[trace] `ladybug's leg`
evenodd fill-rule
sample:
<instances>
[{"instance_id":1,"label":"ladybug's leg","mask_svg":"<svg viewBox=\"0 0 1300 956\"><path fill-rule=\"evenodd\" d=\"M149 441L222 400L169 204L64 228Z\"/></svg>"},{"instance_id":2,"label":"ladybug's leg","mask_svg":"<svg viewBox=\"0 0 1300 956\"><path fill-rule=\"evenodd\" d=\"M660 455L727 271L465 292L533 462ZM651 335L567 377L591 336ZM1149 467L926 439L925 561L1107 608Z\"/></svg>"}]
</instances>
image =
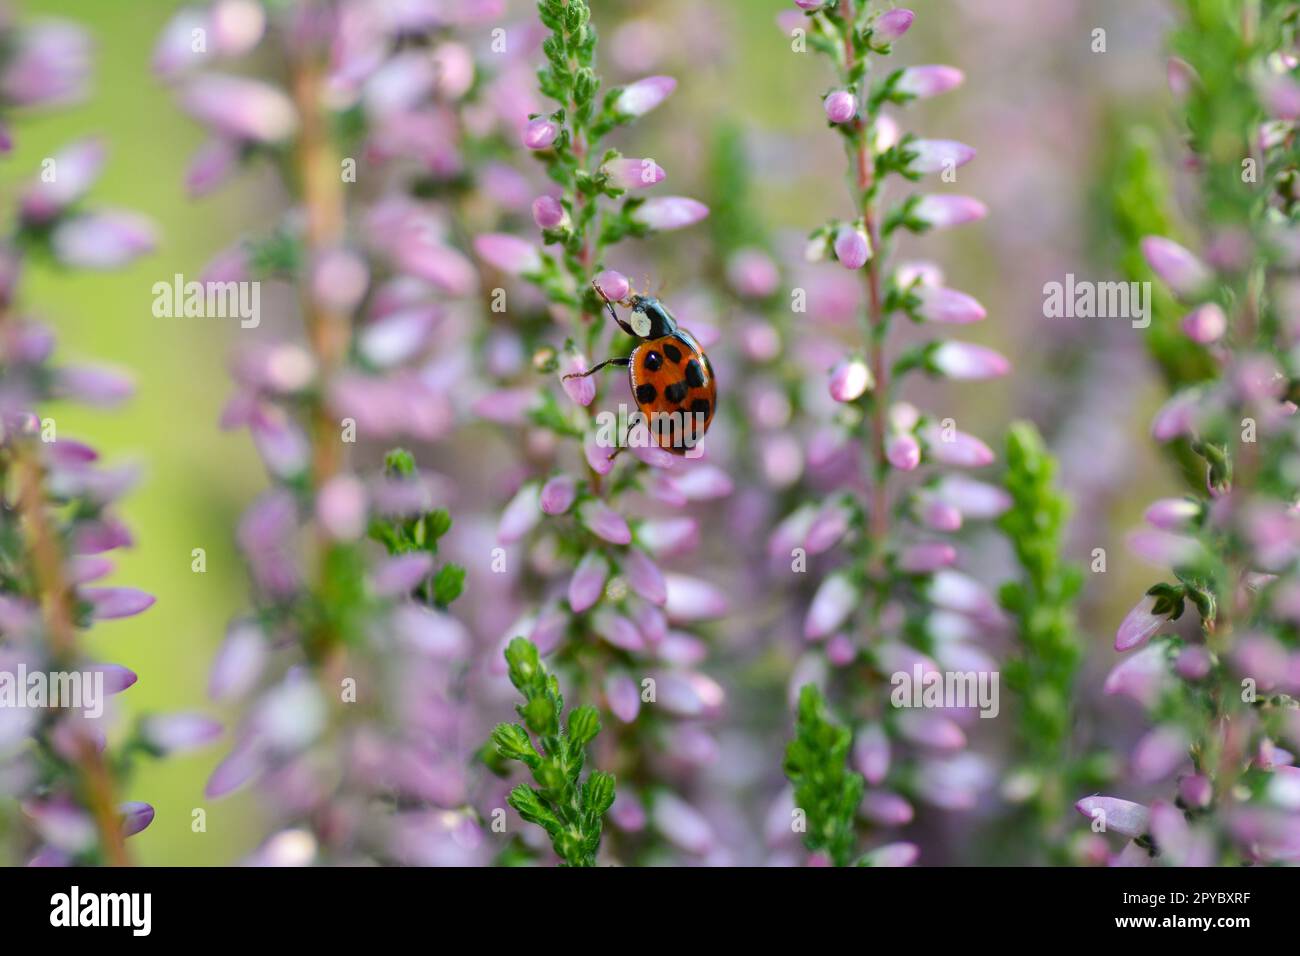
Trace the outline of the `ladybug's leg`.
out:
<instances>
[{"instance_id":1,"label":"ladybug's leg","mask_svg":"<svg viewBox=\"0 0 1300 956\"><path fill-rule=\"evenodd\" d=\"M620 445L612 452L607 456L607 461L612 461L624 450L624 446Z\"/></svg>"},{"instance_id":2,"label":"ladybug's leg","mask_svg":"<svg viewBox=\"0 0 1300 956\"><path fill-rule=\"evenodd\" d=\"M608 366L629 367L631 358L627 357L606 360L581 373L570 373L563 376L564 380L580 377L587 377Z\"/></svg>"}]
</instances>

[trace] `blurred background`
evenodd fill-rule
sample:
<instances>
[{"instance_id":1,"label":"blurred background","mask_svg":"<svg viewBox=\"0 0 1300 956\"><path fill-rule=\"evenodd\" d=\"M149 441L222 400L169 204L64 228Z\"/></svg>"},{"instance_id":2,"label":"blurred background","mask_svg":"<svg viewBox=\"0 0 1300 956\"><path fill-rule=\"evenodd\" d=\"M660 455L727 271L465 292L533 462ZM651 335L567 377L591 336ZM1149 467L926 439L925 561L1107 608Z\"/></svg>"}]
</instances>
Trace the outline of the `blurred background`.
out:
<instances>
[{"instance_id":1,"label":"blurred background","mask_svg":"<svg viewBox=\"0 0 1300 956\"><path fill-rule=\"evenodd\" d=\"M1082 620L1089 652L1080 714L1086 730L1118 744L1132 720L1123 701L1105 713L1092 700L1112 659L1113 630L1150 575L1126 557L1122 535L1139 522L1141 504L1176 486L1146 441L1146 423L1161 400L1157 377L1145 360L1140 332L1122 320L1043 318L1043 284L1070 274L1099 281L1116 278L1105 179L1121 127L1149 124L1173 151L1162 37L1168 21L1161 4L1106 0L915 0L916 27L896 52L897 64L950 63L966 72L962 90L909 109L905 122L921 135L962 140L979 151L951 188L983 199L991 214L977 225L924 238L924 255L942 263L950 283L983 301L990 318L964 338L995 347L1013 360L1012 376L976 387L932 388L916 398L998 448L1010 418L1032 418L1062 460L1062 478L1075 502L1070 553L1080 560L1105 547L1108 571L1089 575ZM192 202L183 193L184 170L202 135L148 70L157 35L179 5L168 0L38 0L26 14L76 18L96 37L97 79L85 103L27 121L16 151L0 168L3 202L59 145L92 132L110 136L110 161L95 196L153 217L163 235L158 252L122 273L71 275L34 267L25 293L28 304L59 331L64 358L94 357L132 370L139 386L136 398L119 411L55 410L60 435L91 437L110 457L143 461L147 479L121 508L139 543L124 555L114 580L156 593L159 603L143 616L95 627L92 652L132 667L141 680L121 701L131 712L206 709L207 668L229 618L242 609L246 585L232 538L237 515L266 483L245 433L218 431L217 418L231 386L225 361L237 337L275 334L275 317L253 331L228 322L153 318L151 286L179 272L190 277L241 233L273 220L282 197L255 172L210 198ZM709 165L718 134L734 133L749 161L753 208L787 260L796 261L808 230L829 216L849 214L839 138L827 133L819 99L831 81L818 57L794 54L777 18L793 7L783 0L598 2L592 6L603 39L601 69L612 84L650 73L672 73L680 83L673 99L638 128L627 155L650 155L668 170L673 193L708 198L717 186ZM205 803L202 789L221 748L143 765L127 798L147 799L157 807L157 821L132 843L142 864L234 863L251 848L260 830L255 802L243 795ZM778 641L758 652L753 634L784 625L737 614L717 626L731 705L727 719L738 733L749 720L770 720L770 740L753 759L778 777L787 724L755 713L798 652ZM614 263L639 281L645 275L679 302L698 281L694 255L709 234L695 231L633 247L635 257ZM474 485L501 451L472 429L455 444L458 508L468 525L501 505L492 481ZM717 573L738 590L750 554L720 546L710 551ZM989 541L979 575L994 584L1009 570L1006 547ZM821 308L846 293L822 267ZM201 805L209 813L207 834L190 833L190 812ZM477 608L489 601L471 568L469 598ZM207 572L191 571L191 549L206 548ZM702 317L726 335L734 314ZM527 19L531 4L513 3L512 17ZM726 513L714 527L720 535L737 516ZM1105 52L1094 52L1098 30L1104 30Z\"/></svg>"}]
</instances>

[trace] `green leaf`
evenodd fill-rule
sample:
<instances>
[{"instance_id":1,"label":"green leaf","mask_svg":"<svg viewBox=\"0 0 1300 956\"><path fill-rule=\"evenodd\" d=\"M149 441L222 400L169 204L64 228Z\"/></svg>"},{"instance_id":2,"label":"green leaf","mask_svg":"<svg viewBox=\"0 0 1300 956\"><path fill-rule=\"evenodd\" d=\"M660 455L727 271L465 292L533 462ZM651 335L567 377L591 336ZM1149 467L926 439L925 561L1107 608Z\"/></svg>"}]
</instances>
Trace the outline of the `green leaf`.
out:
<instances>
[{"instance_id":1,"label":"green leaf","mask_svg":"<svg viewBox=\"0 0 1300 956\"><path fill-rule=\"evenodd\" d=\"M455 564L447 564L440 568L434 579L433 586L433 599L435 604L444 609L462 594L467 570L460 566Z\"/></svg>"}]
</instances>

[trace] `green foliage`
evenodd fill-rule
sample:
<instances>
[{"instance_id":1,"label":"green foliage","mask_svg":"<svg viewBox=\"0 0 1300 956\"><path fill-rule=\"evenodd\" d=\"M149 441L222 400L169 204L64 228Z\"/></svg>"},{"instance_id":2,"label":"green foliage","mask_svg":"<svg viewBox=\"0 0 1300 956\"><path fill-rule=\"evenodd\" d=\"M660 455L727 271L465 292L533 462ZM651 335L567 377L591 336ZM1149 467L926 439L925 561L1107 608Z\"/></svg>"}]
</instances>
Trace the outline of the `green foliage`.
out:
<instances>
[{"instance_id":1,"label":"green foliage","mask_svg":"<svg viewBox=\"0 0 1300 956\"><path fill-rule=\"evenodd\" d=\"M525 699L516 709L525 725L501 723L493 730L492 741L499 759L519 761L529 769L536 785L521 784L513 789L507 801L527 821L545 829L564 866L594 866L600 843L603 819L615 798L615 778L610 774L593 770L583 782L580 778L586 757L585 748L602 730L597 709L586 705L570 711L566 729L563 725L563 702L557 678L542 666L536 646L522 637L513 639L505 651L511 681ZM540 749L534 745L530 732L540 742Z\"/></svg>"},{"instance_id":2,"label":"green foliage","mask_svg":"<svg viewBox=\"0 0 1300 956\"><path fill-rule=\"evenodd\" d=\"M424 551L436 556L438 550L438 541L452 528L452 520L446 509L436 509L415 516L395 518L375 518L369 528L369 536L384 545L391 555ZM432 576L417 587L416 597L443 610L450 606L463 592L466 572L462 566L449 562L442 565ZM408 451L399 448L388 451L385 457L385 474L390 480L407 481L418 480L414 458Z\"/></svg>"},{"instance_id":3,"label":"green foliage","mask_svg":"<svg viewBox=\"0 0 1300 956\"><path fill-rule=\"evenodd\" d=\"M783 770L794 786L795 806L805 812L807 827L803 842L809 850L826 854L836 866L848 866L854 857L856 843L855 814L864 792L864 779L847 767L852 740L850 731L834 723L816 686L809 684L800 689L794 738L787 746Z\"/></svg>"}]
</instances>

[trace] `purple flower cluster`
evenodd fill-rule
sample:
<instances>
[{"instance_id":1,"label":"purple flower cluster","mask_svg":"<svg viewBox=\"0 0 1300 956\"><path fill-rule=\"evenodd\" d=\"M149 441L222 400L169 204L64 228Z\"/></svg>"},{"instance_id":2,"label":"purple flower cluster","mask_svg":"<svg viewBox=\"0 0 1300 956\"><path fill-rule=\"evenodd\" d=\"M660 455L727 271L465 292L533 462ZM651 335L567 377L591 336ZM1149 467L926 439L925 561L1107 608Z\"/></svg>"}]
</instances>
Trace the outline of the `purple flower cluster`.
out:
<instances>
[{"instance_id":1,"label":"purple flower cluster","mask_svg":"<svg viewBox=\"0 0 1300 956\"><path fill-rule=\"evenodd\" d=\"M942 338L900 349L891 334L902 315L924 327L978 323L986 312L973 297L945 286L940 268L931 262L889 260L900 232L924 233L980 220L987 210L974 198L939 191L887 199L886 184L892 175L911 181L936 172L949 182L975 151L961 143L905 135L887 108L947 92L962 83L962 72L949 66L924 66L877 73L876 65L913 22L911 10L872 11L870 3L799 3L808 12L789 23L817 36L818 47L832 52L838 83L822 100L827 120L845 142L854 207L850 218L828 222L814 231L806 250L809 261L832 260L859 277L863 287L860 334L853 345L826 343L827 390L832 402L824 449L808 455L845 457L840 477L824 489L821 506L802 504L778 525L770 546L799 572L812 559L823 576L804 617L803 636L825 652L804 657L791 681L791 700L805 682L835 689L844 710L858 714L852 762L869 786L861 808L878 840L913 820L917 800L941 810L969 810L992 781L993 764L965 748L972 709L908 710L890 706L890 676L997 670L984 644L1005 625L996 601L980 582L958 569L959 551L949 536L969 522L995 518L1011 504L1004 490L962 473L991 465L995 455L983 441L959 429L955 416L925 412L899 395L904 382L917 372L952 381L980 381L1008 374L1010 362L988 347ZM894 842L888 859L907 864L918 856L915 845ZM866 453L865 475L852 460L854 448ZM790 821L789 805L773 815Z\"/></svg>"},{"instance_id":2,"label":"purple flower cluster","mask_svg":"<svg viewBox=\"0 0 1300 956\"><path fill-rule=\"evenodd\" d=\"M131 862L124 840L150 826L155 810L148 803L117 801L136 750L161 754L203 744L220 727L199 715L156 716L144 719L125 740L109 739L120 715L110 699L135 684L137 675L124 666L89 659L81 635L98 621L139 615L154 603L154 597L134 588L99 583L114 573L113 551L133 544L131 533L115 514L115 503L136 484L135 467L105 465L94 448L60 433L59 421L41 411L47 403L60 400L111 408L131 396L132 382L119 372L94 365L56 365L54 332L33 318L19 292L25 258L47 251L61 267L90 269L122 267L153 247L153 228L136 214L87 208L84 201L105 163L105 146L97 139L74 143L48 159L17 198L16 218L0 236L0 463L6 491L0 506L0 535L6 541L0 615L0 792L17 799L22 814L9 831L14 855L37 865ZM0 6L0 154L11 148L10 107L46 107L76 98L89 82L88 37L76 25L60 22L19 23L15 12Z\"/></svg>"}]
</instances>

